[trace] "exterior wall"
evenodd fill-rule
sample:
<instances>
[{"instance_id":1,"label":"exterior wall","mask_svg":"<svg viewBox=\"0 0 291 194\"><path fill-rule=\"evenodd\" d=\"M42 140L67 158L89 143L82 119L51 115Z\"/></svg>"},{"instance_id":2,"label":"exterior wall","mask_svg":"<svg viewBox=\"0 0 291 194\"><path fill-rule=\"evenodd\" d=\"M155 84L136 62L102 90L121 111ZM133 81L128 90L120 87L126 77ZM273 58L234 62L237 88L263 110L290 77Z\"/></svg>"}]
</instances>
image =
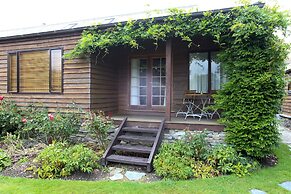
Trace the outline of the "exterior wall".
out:
<instances>
[{"instance_id":1,"label":"exterior wall","mask_svg":"<svg viewBox=\"0 0 291 194\"><path fill-rule=\"evenodd\" d=\"M89 104L90 100L90 65L89 60L85 59L64 60L63 69L63 94L23 94L19 93L17 94L7 93L7 53L12 51L37 49L58 47L63 48L64 54L72 49L73 49L76 43L80 37L80 33L76 33L74 34L59 35L55 35L44 37L36 37L28 39L20 39L13 41L8 42L0 41L0 95L4 95L14 101L20 106L26 106L32 103L39 103L46 107L49 107L49 111L54 112L58 108L65 108L73 102L82 108L86 110L90 108Z\"/></svg>"},{"instance_id":2,"label":"exterior wall","mask_svg":"<svg viewBox=\"0 0 291 194\"><path fill-rule=\"evenodd\" d=\"M130 59L133 57L145 57L150 56L165 57L165 43L160 43L157 48L150 42L144 42L144 47L137 50L124 47L118 47L110 50L110 54L103 58L96 61L96 56L92 56L91 60L87 59L64 60L63 69L63 94L17 94L7 93L7 53L12 51L62 47L65 53L73 49L80 37L80 33L62 35L54 35L42 37L36 37L28 39L19 39L16 41L4 42L0 42L0 94L10 98L20 106L26 106L32 103L40 103L52 112L59 108L65 108L73 102L85 110L102 110L109 114L118 112L126 114L153 115L164 115L165 107L158 110L137 110L129 106L130 82ZM212 43L210 39L202 38L196 38L193 45L201 45L198 47L194 46L190 48L184 43L179 40L173 40L173 90L172 113L176 112L181 105L184 93L188 88L189 52L217 50L217 47Z\"/></svg>"},{"instance_id":3,"label":"exterior wall","mask_svg":"<svg viewBox=\"0 0 291 194\"><path fill-rule=\"evenodd\" d=\"M113 54L109 54L103 59L98 59L97 62L95 56L92 57L91 64L91 92L90 96L91 102L91 109L95 111L100 110L105 111L105 113L109 114L117 112L118 107L117 106L118 91L117 86L118 81L117 77L118 73L115 64L115 57Z\"/></svg>"},{"instance_id":4,"label":"exterior wall","mask_svg":"<svg viewBox=\"0 0 291 194\"><path fill-rule=\"evenodd\" d=\"M291 94L288 94L288 81L287 81L286 88L285 86L286 95L285 95L281 109L282 110L282 114L287 116L290 117L291 117ZM291 79L291 75L286 74L288 75L286 75L286 80L291 80L289 79Z\"/></svg>"}]
</instances>

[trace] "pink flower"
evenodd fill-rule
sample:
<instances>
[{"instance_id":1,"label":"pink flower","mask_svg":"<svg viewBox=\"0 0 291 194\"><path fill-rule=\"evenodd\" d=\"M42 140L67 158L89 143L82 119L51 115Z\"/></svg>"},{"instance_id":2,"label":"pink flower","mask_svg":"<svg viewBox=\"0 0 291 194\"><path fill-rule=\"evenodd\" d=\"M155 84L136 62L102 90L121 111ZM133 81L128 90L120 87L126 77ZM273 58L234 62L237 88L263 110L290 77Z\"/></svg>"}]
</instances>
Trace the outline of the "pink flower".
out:
<instances>
[{"instance_id":1,"label":"pink flower","mask_svg":"<svg viewBox=\"0 0 291 194\"><path fill-rule=\"evenodd\" d=\"M22 120L23 123L26 123L27 121L26 117L25 119L24 117Z\"/></svg>"},{"instance_id":2,"label":"pink flower","mask_svg":"<svg viewBox=\"0 0 291 194\"><path fill-rule=\"evenodd\" d=\"M0 96L0 100L1 102L4 98L4 96Z\"/></svg>"},{"instance_id":3,"label":"pink flower","mask_svg":"<svg viewBox=\"0 0 291 194\"><path fill-rule=\"evenodd\" d=\"M54 119L54 118L53 114L48 114L49 120L53 121Z\"/></svg>"}]
</instances>

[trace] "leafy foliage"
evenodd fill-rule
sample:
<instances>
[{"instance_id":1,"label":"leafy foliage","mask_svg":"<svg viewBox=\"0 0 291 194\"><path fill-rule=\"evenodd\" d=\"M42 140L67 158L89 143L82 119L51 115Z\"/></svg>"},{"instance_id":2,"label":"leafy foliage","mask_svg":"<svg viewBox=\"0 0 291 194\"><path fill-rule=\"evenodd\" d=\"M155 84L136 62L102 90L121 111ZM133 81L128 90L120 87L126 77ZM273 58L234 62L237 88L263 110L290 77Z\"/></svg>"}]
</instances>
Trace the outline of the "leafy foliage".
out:
<instances>
[{"instance_id":1,"label":"leafy foliage","mask_svg":"<svg viewBox=\"0 0 291 194\"><path fill-rule=\"evenodd\" d=\"M95 154L93 150L85 147L81 144L77 145L71 147L64 143L53 143L43 150L37 157L34 161L36 165L32 167L35 173L37 173L40 178L55 178L60 177L67 176L76 171L86 172L88 173L92 172L94 168L100 167L98 163L99 157Z\"/></svg>"},{"instance_id":2,"label":"leafy foliage","mask_svg":"<svg viewBox=\"0 0 291 194\"><path fill-rule=\"evenodd\" d=\"M203 178L201 179L207 178L211 178L219 175L219 171L214 167L211 165L205 162L201 161L197 161L192 164L191 165L193 173L193 177L196 178Z\"/></svg>"},{"instance_id":3,"label":"leafy foliage","mask_svg":"<svg viewBox=\"0 0 291 194\"><path fill-rule=\"evenodd\" d=\"M241 156L242 155L238 154L236 150L230 146L223 145L219 145L219 146L214 147L208 155L207 160L207 161L210 165L214 167L220 172L223 174L231 174L233 173L239 176L244 176L248 174L252 171L258 168L258 163Z\"/></svg>"},{"instance_id":4,"label":"leafy foliage","mask_svg":"<svg viewBox=\"0 0 291 194\"><path fill-rule=\"evenodd\" d=\"M5 168L10 166L12 163L11 159L6 152L4 152L1 148L0 151L0 172Z\"/></svg>"},{"instance_id":5,"label":"leafy foliage","mask_svg":"<svg viewBox=\"0 0 291 194\"><path fill-rule=\"evenodd\" d=\"M160 152L156 156L153 164L156 171L157 175L167 178L176 180L183 179L187 179L193 177L192 165L194 160L198 160L202 159L206 155L207 149L207 144L205 138L206 137L205 133L202 133L194 135L187 133L186 138L182 140L175 141L174 143L164 143L160 149Z\"/></svg>"},{"instance_id":6,"label":"leafy foliage","mask_svg":"<svg viewBox=\"0 0 291 194\"><path fill-rule=\"evenodd\" d=\"M162 144L159 155L158 153L154 160L153 165L155 169L157 175L167 178L175 180L186 179L192 177L192 173L191 162L192 160L188 152L184 152L189 148L186 144L181 141L177 141L173 143L166 143Z\"/></svg>"},{"instance_id":7,"label":"leafy foliage","mask_svg":"<svg viewBox=\"0 0 291 194\"><path fill-rule=\"evenodd\" d=\"M23 124L21 120L22 120L20 113L21 111L17 106L16 104L11 101L5 99L1 101L0 102L0 136L3 135L4 135L8 132L9 133L11 133L17 130L22 128Z\"/></svg>"},{"instance_id":8,"label":"leafy foliage","mask_svg":"<svg viewBox=\"0 0 291 194\"><path fill-rule=\"evenodd\" d=\"M196 160L201 160L205 159L205 155L206 156L209 149L206 139L207 135L204 130L203 132L193 135L187 131L184 141L188 146L189 152L191 153L190 157L195 159Z\"/></svg>"},{"instance_id":9,"label":"leafy foliage","mask_svg":"<svg viewBox=\"0 0 291 194\"><path fill-rule=\"evenodd\" d=\"M75 109L71 109L70 112L57 112L53 114L49 114L48 110L46 108L31 106L24 113L25 120L23 129L18 131L22 136L27 137L34 137L41 138L48 143L54 140L65 140L69 138L69 136L77 132L81 125L81 119L79 110Z\"/></svg>"},{"instance_id":10,"label":"leafy foliage","mask_svg":"<svg viewBox=\"0 0 291 194\"><path fill-rule=\"evenodd\" d=\"M86 129L92 133L95 137L99 145L104 149L107 147L107 142L108 130L113 127L113 123L112 120L109 119L109 117L105 116L104 112L100 111L96 113L92 112L89 112L86 117L85 124L85 129Z\"/></svg>"},{"instance_id":11,"label":"leafy foliage","mask_svg":"<svg viewBox=\"0 0 291 194\"><path fill-rule=\"evenodd\" d=\"M153 163L157 175L167 178L175 180L188 179L193 177L196 178L208 178L217 176L223 174L235 174L238 176L244 176L257 169L259 166L257 162L249 159L240 155L233 147L225 145L218 145L213 148L207 146L205 139L206 135L202 133L191 136L189 132L184 140L179 140L172 143L163 143L158 154L156 156Z\"/></svg>"},{"instance_id":12,"label":"leafy foliage","mask_svg":"<svg viewBox=\"0 0 291 194\"><path fill-rule=\"evenodd\" d=\"M287 19L283 14L276 11L276 9L256 9L254 6L247 9L237 9L234 20L230 29L231 35L230 40L234 44L229 44L219 56L225 71L228 76L228 82L224 85L224 89L218 92L216 99L217 106L224 110L222 121L226 126L226 141L230 144L234 146L236 150L254 157L263 157L271 153L277 144L279 139L275 114L279 112L284 92L284 82L283 78L285 65L284 61L287 55L288 45L284 44L275 34L278 29L285 28L288 23Z\"/></svg>"},{"instance_id":13,"label":"leafy foliage","mask_svg":"<svg viewBox=\"0 0 291 194\"><path fill-rule=\"evenodd\" d=\"M194 18L191 14L179 9L171 9L169 15L160 21L156 21L154 18L137 21L129 21L124 24L116 24L115 26L105 29L101 29L95 26L90 29L83 32L82 37L75 48L71 53L66 54L66 57L71 58L82 55L89 55L93 53L108 53L111 47L123 45L138 49L145 40L152 40L156 46L159 42L174 38L178 38L189 43L189 46L193 46L192 42L192 38L198 36L205 36L212 37L214 42L221 46L221 53L218 57L227 75L229 81L224 87L215 97L216 104L218 108L223 110L223 119L220 120L226 127L227 136L226 140L229 144L233 145L236 150L253 157L263 157L272 152L278 141L278 136L277 125L275 115L279 111L284 93L284 83L283 79L284 61L287 56L289 45L284 43L277 35L277 31L285 33L287 28L290 23L290 18L287 13L278 11L277 7L271 8L266 6L261 8L255 5L247 5L240 7L234 8L228 12L204 12L204 17Z\"/></svg>"}]
</instances>

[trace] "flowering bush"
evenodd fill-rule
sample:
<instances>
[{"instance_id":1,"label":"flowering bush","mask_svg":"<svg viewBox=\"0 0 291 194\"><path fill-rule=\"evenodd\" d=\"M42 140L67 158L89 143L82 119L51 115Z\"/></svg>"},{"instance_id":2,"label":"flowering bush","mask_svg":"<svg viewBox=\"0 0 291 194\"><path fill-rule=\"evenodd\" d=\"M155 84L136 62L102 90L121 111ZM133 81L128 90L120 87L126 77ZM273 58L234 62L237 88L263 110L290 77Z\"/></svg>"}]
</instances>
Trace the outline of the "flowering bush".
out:
<instances>
[{"instance_id":1,"label":"flowering bush","mask_svg":"<svg viewBox=\"0 0 291 194\"><path fill-rule=\"evenodd\" d=\"M21 111L17 106L16 104L11 101L7 100L5 100L3 96L0 96L0 136L5 134L8 132L13 132L22 128L23 124L21 115Z\"/></svg>"},{"instance_id":2,"label":"flowering bush","mask_svg":"<svg viewBox=\"0 0 291 194\"><path fill-rule=\"evenodd\" d=\"M65 113L57 112L53 114L49 113L47 109L38 107L30 106L27 110L22 119L22 122L24 126L21 130L17 131L24 137L35 137L40 138L46 142L46 143L50 143L54 140L64 140L74 133L78 131L81 125L81 119L79 113L74 110L70 112Z\"/></svg>"}]
</instances>

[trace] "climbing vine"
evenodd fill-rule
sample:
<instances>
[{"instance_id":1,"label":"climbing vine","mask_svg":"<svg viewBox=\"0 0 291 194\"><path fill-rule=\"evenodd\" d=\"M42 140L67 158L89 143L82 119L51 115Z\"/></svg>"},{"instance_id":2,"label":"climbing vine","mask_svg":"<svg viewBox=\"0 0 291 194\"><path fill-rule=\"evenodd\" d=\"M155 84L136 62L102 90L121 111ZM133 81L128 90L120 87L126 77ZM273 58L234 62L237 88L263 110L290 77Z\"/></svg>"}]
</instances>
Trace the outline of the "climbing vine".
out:
<instances>
[{"instance_id":1,"label":"climbing vine","mask_svg":"<svg viewBox=\"0 0 291 194\"><path fill-rule=\"evenodd\" d=\"M215 97L216 102L216 106L223 110L223 117L220 121L226 125L225 131L227 132L226 141L235 147L238 151L250 156L257 157L263 157L272 152L274 147L278 142L278 133L275 115L280 109L281 102L284 95L284 85L283 76L285 64L284 63L288 53L289 45L283 42L275 33L281 32L285 33L290 22L288 13L281 12L275 7L272 8L266 7L261 8L255 5L250 6L246 6L234 8L227 12L204 12L202 17L193 17L193 15L182 10L174 9L169 10L169 15L163 19L158 21L154 18L135 21L131 20L123 24L119 23L112 27L104 29L100 27L96 26L84 31L80 40L74 50L65 56L69 58L73 58L81 55L89 55L93 53L102 53L107 54L110 50L113 47L122 45L138 49L141 47L144 40L151 40L158 46L159 42L172 38L179 38L184 41L188 42L189 47L194 46L192 43L192 38L199 35L212 37L213 41L220 45L221 51L218 57L221 64L228 78L228 81Z\"/></svg>"}]
</instances>

